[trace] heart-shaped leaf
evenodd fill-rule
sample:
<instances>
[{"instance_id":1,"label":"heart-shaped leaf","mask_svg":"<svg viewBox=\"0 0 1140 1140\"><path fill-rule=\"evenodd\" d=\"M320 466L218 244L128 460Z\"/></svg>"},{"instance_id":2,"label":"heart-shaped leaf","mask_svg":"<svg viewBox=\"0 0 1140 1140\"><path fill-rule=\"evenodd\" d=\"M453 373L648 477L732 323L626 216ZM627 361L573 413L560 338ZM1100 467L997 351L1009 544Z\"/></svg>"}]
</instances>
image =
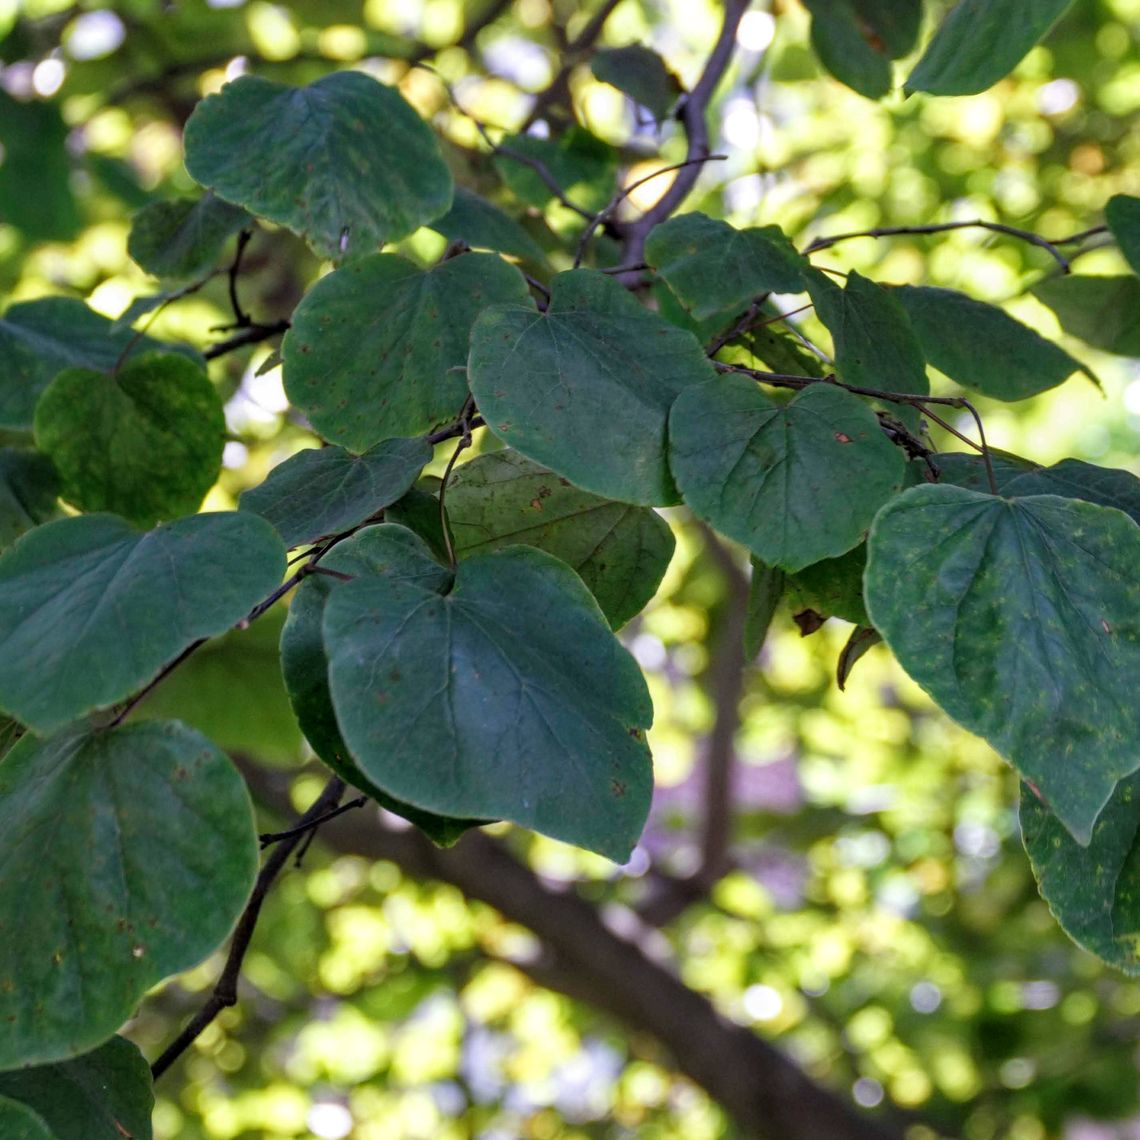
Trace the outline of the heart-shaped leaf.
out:
<instances>
[{"instance_id":1,"label":"heart-shaped leaf","mask_svg":"<svg viewBox=\"0 0 1140 1140\"><path fill-rule=\"evenodd\" d=\"M136 1045L117 1035L96 1049L73 1060L0 1073L0 1093L35 1110L48 1128L51 1140L122 1140L125 1136L135 1140L151 1140L151 1121L154 1099L150 1069ZM0 1135L11 1140L11 1134L0 1127Z\"/></svg>"},{"instance_id":2,"label":"heart-shaped leaf","mask_svg":"<svg viewBox=\"0 0 1140 1140\"><path fill-rule=\"evenodd\" d=\"M612 634L590 593L571 569L542 550L512 547L461 562L451 592L444 596L412 583L377 577L361 578L334 588L326 604L323 627L332 696L340 729L359 767L390 794L427 810L477 818L503 818L620 860L627 859L645 821L652 787L651 759L643 735L653 716L649 696L637 664Z\"/></svg>"},{"instance_id":3,"label":"heart-shaped leaf","mask_svg":"<svg viewBox=\"0 0 1140 1140\"><path fill-rule=\"evenodd\" d=\"M666 460L666 424L670 406L683 387L709 379L714 373L696 338L643 308L620 284L592 270L574 270L554 277L548 311L539 315L527 306L497 306L484 312L472 329L468 379L490 431L523 454L571 480L575 485L606 497L644 505L672 504L677 498Z\"/></svg>"},{"instance_id":4,"label":"heart-shaped leaf","mask_svg":"<svg viewBox=\"0 0 1140 1140\"><path fill-rule=\"evenodd\" d=\"M739 230L723 221L697 212L674 217L653 229L646 243L646 260L660 274L683 305L698 321L742 312L758 295L770 292L795 293L805 290L804 271L809 265L776 225Z\"/></svg>"},{"instance_id":5,"label":"heart-shaped leaf","mask_svg":"<svg viewBox=\"0 0 1140 1140\"><path fill-rule=\"evenodd\" d=\"M403 496L432 457L431 447L423 438L385 440L358 457L337 446L301 451L273 469L263 483L241 495L240 508L259 514L273 524L289 548L309 543L320 537L337 534L361 523Z\"/></svg>"},{"instance_id":6,"label":"heart-shaped leaf","mask_svg":"<svg viewBox=\"0 0 1140 1140\"><path fill-rule=\"evenodd\" d=\"M288 395L324 437L360 453L383 439L416 435L458 415L469 392L464 373L471 325L488 304L511 303L534 315L523 276L509 264L492 254L467 254L443 262L425 271L403 258L386 254L372 256L327 275L309 292L294 314L292 327L283 341L284 381Z\"/></svg>"},{"instance_id":7,"label":"heart-shaped leaf","mask_svg":"<svg viewBox=\"0 0 1140 1140\"><path fill-rule=\"evenodd\" d=\"M687 505L726 535L744 544L763 562L792 571L847 552L862 540L876 511L904 485L905 456L885 438L873 413L858 397L825 382L809 386L787 405L764 396L755 383L740 376L725 376L682 392L670 416L671 464Z\"/></svg>"},{"instance_id":8,"label":"heart-shaped leaf","mask_svg":"<svg viewBox=\"0 0 1140 1140\"><path fill-rule=\"evenodd\" d=\"M0 551L6 549L22 534L43 522L49 521L57 512L57 497L59 493L59 478L50 460L35 451L11 448L0 448Z\"/></svg>"},{"instance_id":9,"label":"heart-shaped leaf","mask_svg":"<svg viewBox=\"0 0 1140 1140\"><path fill-rule=\"evenodd\" d=\"M204 274L215 267L227 240L252 222L247 212L208 193L197 199L177 199L151 203L134 217L127 245L128 254L141 267L154 276L171 280L187 280Z\"/></svg>"},{"instance_id":10,"label":"heart-shaped leaf","mask_svg":"<svg viewBox=\"0 0 1140 1140\"><path fill-rule=\"evenodd\" d=\"M445 498L457 552L462 558L518 543L545 550L572 567L590 589L613 628L619 627L642 610L657 590L671 558L676 543L667 524L651 510L609 500L581 491L560 477L511 450L482 455L457 468Z\"/></svg>"},{"instance_id":11,"label":"heart-shaped leaf","mask_svg":"<svg viewBox=\"0 0 1140 1140\"><path fill-rule=\"evenodd\" d=\"M1078 369L1094 378L1087 368L1053 343L998 308L950 289L904 286L893 291L907 313L927 360L956 382L994 398L1009 401L1027 398L1060 384Z\"/></svg>"},{"instance_id":12,"label":"heart-shaped leaf","mask_svg":"<svg viewBox=\"0 0 1140 1140\"><path fill-rule=\"evenodd\" d=\"M937 95L970 95L984 91L1010 72L1071 5L1072 0L959 0L944 19L905 84L906 94L922 91Z\"/></svg>"},{"instance_id":13,"label":"heart-shaped leaf","mask_svg":"<svg viewBox=\"0 0 1140 1140\"><path fill-rule=\"evenodd\" d=\"M1050 495L1008 499L942 484L913 487L887 505L874 520L864 587L869 616L905 669L955 719L988 741L1037 787L1078 843L1088 844L1094 822L1119 779L1140 767L1140 704L1134 682L1140 671L1140 527L1119 510Z\"/></svg>"},{"instance_id":14,"label":"heart-shaped leaf","mask_svg":"<svg viewBox=\"0 0 1140 1140\"><path fill-rule=\"evenodd\" d=\"M322 635L322 620L329 593L340 588L326 576L315 576L302 584L290 604L288 617L281 639L281 668L297 720L316 754L346 781L365 792L385 808L410 820L441 846L453 843L464 831L485 821L453 818L417 809L389 795L355 764L340 732L328 687L328 663ZM326 554L320 565L343 574L368 577L379 576L415 584L433 592L445 589L451 584L451 573L437 562L421 539L401 526L383 525L364 529Z\"/></svg>"},{"instance_id":15,"label":"heart-shaped leaf","mask_svg":"<svg viewBox=\"0 0 1140 1140\"><path fill-rule=\"evenodd\" d=\"M280 583L285 567L284 549L275 531L264 519L245 513L229 512L192 516L144 533L112 515L90 515L57 520L28 533L0 558L0 708L41 732L48 732L89 711L112 704L144 685L169 661L196 640L223 632Z\"/></svg>"},{"instance_id":16,"label":"heart-shaped leaf","mask_svg":"<svg viewBox=\"0 0 1140 1140\"><path fill-rule=\"evenodd\" d=\"M0 427L30 431L36 404L42 392L60 371L73 366L106 372L125 360L149 351L184 351L177 346L167 345L126 328L116 329L115 324L87 307L81 300L64 297L52 297L11 305L0 320ZM184 354L204 367L201 355L186 349Z\"/></svg>"},{"instance_id":17,"label":"heart-shaped leaf","mask_svg":"<svg viewBox=\"0 0 1140 1140\"><path fill-rule=\"evenodd\" d=\"M302 235L324 258L339 259L367 254L445 213L451 204L453 180L432 132L396 90L354 70L327 74L306 87L295 88L250 75L242 76L198 104L184 129L185 161L192 178L222 198Z\"/></svg>"},{"instance_id":18,"label":"heart-shaped leaf","mask_svg":"<svg viewBox=\"0 0 1140 1140\"><path fill-rule=\"evenodd\" d=\"M235 767L207 739L177 723L150 722L98 733L76 724L45 740L27 735L0 764L0 947L0 1069L60 1060L81 1054L113 1035L148 989L166 976L195 966L224 940L245 903L257 870L257 847L249 796Z\"/></svg>"},{"instance_id":19,"label":"heart-shaped leaf","mask_svg":"<svg viewBox=\"0 0 1140 1140\"><path fill-rule=\"evenodd\" d=\"M34 423L37 446L50 457L61 477L63 497L83 511L112 511L143 527L195 512L220 471L226 429L222 401L204 371L190 359L174 354L151 354L133 360L115 372L105 373L82 368L65 369L50 383L37 404Z\"/></svg>"}]
</instances>

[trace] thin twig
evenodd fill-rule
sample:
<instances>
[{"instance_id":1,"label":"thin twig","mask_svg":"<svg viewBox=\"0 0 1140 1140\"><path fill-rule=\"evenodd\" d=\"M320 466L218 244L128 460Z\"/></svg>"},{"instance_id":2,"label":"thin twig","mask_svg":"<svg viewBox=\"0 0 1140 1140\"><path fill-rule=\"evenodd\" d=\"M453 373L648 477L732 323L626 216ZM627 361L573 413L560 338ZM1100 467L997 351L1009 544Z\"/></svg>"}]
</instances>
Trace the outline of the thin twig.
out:
<instances>
[{"instance_id":1,"label":"thin twig","mask_svg":"<svg viewBox=\"0 0 1140 1140\"><path fill-rule=\"evenodd\" d=\"M250 898L236 926L225 965L207 1002L151 1066L152 1079L157 1079L178 1059L223 1010L237 1004L237 987L244 958L247 952L265 899L274 881L296 846L339 804L347 786L340 778L334 776L328 782L319 797L299 819L293 835L285 839L269 855L258 876Z\"/></svg>"},{"instance_id":2,"label":"thin twig","mask_svg":"<svg viewBox=\"0 0 1140 1140\"><path fill-rule=\"evenodd\" d=\"M1063 273L1068 274L1071 269L1070 261L1057 246L1079 242L1092 235L1104 231L1104 227L1096 227L1085 232L1055 241L1050 241L1031 231L1005 224L978 219L962 221L909 226L883 227L861 231L855 231L815 239L802 251L806 255L829 248L841 242L860 237L882 237L933 234L968 228L979 228L1015 237L1046 251L1055 259Z\"/></svg>"},{"instance_id":3,"label":"thin twig","mask_svg":"<svg viewBox=\"0 0 1140 1140\"><path fill-rule=\"evenodd\" d=\"M279 832L263 833L259 835L259 842L262 849L292 837L312 832L328 821L348 811L363 807L368 801L368 796L362 795L352 800L331 809L318 818L312 819Z\"/></svg>"},{"instance_id":4,"label":"thin twig","mask_svg":"<svg viewBox=\"0 0 1140 1140\"><path fill-rule=\"evenodd\" d=\"M254 324L231 337L204 350L203 355L207 360L215 359L246 346L262 342L288 330L291 326L291 321L284 319L268 325Z\"/></svg>"}]
</instances>

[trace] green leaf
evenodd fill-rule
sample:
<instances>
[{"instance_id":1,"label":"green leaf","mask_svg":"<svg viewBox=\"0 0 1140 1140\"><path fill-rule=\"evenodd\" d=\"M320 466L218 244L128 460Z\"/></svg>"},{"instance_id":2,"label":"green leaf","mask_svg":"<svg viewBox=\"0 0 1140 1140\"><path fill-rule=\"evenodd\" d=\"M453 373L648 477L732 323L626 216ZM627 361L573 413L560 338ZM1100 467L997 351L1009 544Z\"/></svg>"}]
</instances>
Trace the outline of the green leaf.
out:
<instances>
[{"instance_id":1,"label":"green leaf","mask_svg":"<svg viewBox=\"0 0 1140 1140\"><path fill-rule=\"evenodd\" d=\"M469 392L464 375L471 326L481 311L492 303L512 303L534 314L523 276L495 254L464 254L423 271L402 257L384 254L372 256L333 272L317 283L294 312L292 327L283 341L284 381L288 395L325 438L361 453L383 439L416 435L458 415Z\"/></svg>"},{"instance_id":2,"label":"green leaf","mask_svg":"<svg viewBox=\"0 0 1140 1140\"><path fill-rule=\"evenodd\" d=\"M552 279L550 308L542 315L525 306L498 306L484 311L472 329L468 380L489 429L507 444L587 490L614 499L650 506L677 501L666 460L666 424L670 405L683 388L714 375L697 339L643 308L620 284L592 270L573 270Z\"/></svg>"},{"instance_id":3,"label":"green leaf","mask_svg":"<svg viewBox=\"0 0 1140 1140\"><path fill-rule=\"evenodd\" d=\"M322 256L333 259L361 256L402 237L445 213L451 205L453 181L431 130L395 89L381 84L359 71L340 71L322 77L306 87L295 88L246 74L200 102L187 123L184 134L187 168L193 178L225 200L299 233Z\"/></svg>"},{"instance_id":4,"label":"green leaf","mask_svg":"<svg viewBox=\"0 0 1140 1140\"><path fill-rule=\"evenodd\" d=\"M921 91L937 95L970 95L984 91L1008 74L1072 4L1072 0L959 0L942 22L905 84L906 95Z\"/></svg>"},{"instance_id":5,"label":"green leaf","mask_svg":"<svg viewBox=\"0 0 1140 1140\"><path fill-rule=\"evenodd\" d=\"M465 831L487 820L459 819L423 811L394 798L375 783L354 762L340 732L328 685L328 664L322 632L322 621L329 594L339 588L326 577L313 577L303 583L290 604L289 614L281 639L281 669L297 719L312 748L327 765L349 783L367 793L382 806L414 823L439 845L450 845ZM434 592L449 587L452 574L435 561L424 542L403 527L384 525L364 529L332 550L321 562L326 568L361 577L386 577Z\"/></svg>"},{"instance_id":6,"label":"green leaf","mask_svg":"<svg viewBox=\"0 0 1140 1140\"><path fill-rule=\"evenodd\" d=\"M408 491L432 456L431 446L422 438L385 440L358 457L337 446L301 451L272 470L264 483L241 494L240 508L260 515L274 525L288 547L295 547L351 529L402 497Z\"/></svg>"},{"instance_id":7,"label":"green leaf","mask_svg":"<svg viewBox=\"0 0 1140 1140\"><path fill-rule=\"evenodd\" d=\"M272 527L257 515L229 512L191 516L143 533L113 515L92 515L61 519L32 530L0 558L0 708L42 733L52 730L71 719L129 696L195 640L224 632L281 582L285 566L283 546Z\"/></svg>"},{"instance_id":8,"label":"green leaf","mask_svg":"<svg viewBox=\"0 0 1140 1140\"><path fill-rule=\"evenodd\" d=\"M46 1123L33 1109L19 1102L0 1095L0 1134L7 1140L56 1140Z\"/></svg>"},{"instance_id":9,"label":"green leaf","mask_svg":"<svg viewBox=\"0 0 1140 1140\"><path fill-rule=\"evenodd\" d=\"M1130 357L1140 356L1140 279L1132 275L1120 276L1085 276L1069 275L1046 278L1033 287L1031 292L1055 313L1063 329L1068 333L1103 351Z\"/></svg>"},{"instance_id":10,"label":"green leaf","mask_svg":"<svg viewBox=\"0 0 1140 1140\"><path fill-rule=\"evenodd\" d=\"M1074 941L1112 966L1132 975L1140 974L1140 852L1137 841L1140 831L1140 774L1135 773L1120 781L1097 820L1088 847L1080 846L1027 785L1022 784L1019 816L1023 840L1041 893L1060 924Z\"/></svg>"},{"instance_id":11,"label":"green leaf","mask_svg":"<svg viewBox=\"0 0 1140 1140\"><path fill-rule=\"evenodd\" d=\"M739 230L726 223L697 212L674 217L651 230L646 246L646 261L663 277L684 306L698 321L743 312L756 297L767 292L794 293L805 290L804 271L809 265L776 225Z\"/></svg>"},{"instance_id":12,"label":"green leaf","mask_svg":"<svg viewBox=\"0 0 1140 1140\"><path fill-rule=\"evenodd\" d=\"M780 568L769 566L752 556L750 585L743 636L744 657L750 661L756 658L762 648L784 589L785 575Z\"/></svg>"},{"instance_id":13,"label":"green leaf","mask_svg":"<svg viewBox=\"0 0 1140 1140\"><path fill-rule=\"evenodd\" d=\"M456 549L461 557L489 552L511 544L522 544L545 550L572 567L588 586L614 630L641 611L656 592L672 556L676 542L667 524L654 511L602 498L577 489L565 480L515 452L506 450L480 456L457 468L445 498Z\"/></svg>"},{"instance_id":14,"label":"green leaf","mask_svg":"<svg viewBox=\"0 0 1140 1140\"><path fill-rule=\"evenodd\" d=\"M1118 780L1139 766L1140 708L1134 686L1140 671L1140 527L1120 511L1048 494L1008 500L940 483L911 488L881 510L872 528L864 591L871 619L907 672L957 721L985 738L1038 788L1079 843L1088 844L1094 822Z\"/></svg>"},{"instance_id":15,"label":"green leaf","mask_svg":"<svg viewBox=\"0 0 1140 1140\"><path fill-rule=\"evenodd\" d=\"M652 786L652 768L643 733L652 720L652 706L639 667L613 635L582 581L566 564L535 548L513 547L466 559L457 570L454 588L445 597L413 583L377 577L356 579L331 591L322 625L329 658L329 681L339 726L357 764L392 795L430 811L481 818L503 818L624 862L645 824Z\"/></svg>"},{"instance_id":16,"label":"green leaf","mask_svg":"<svg viewBox=\"0 0 1140 1140\"><path fill-rule=\"evenodd\" d=\"M861 19L852 0L804 0L812 16L811 31L812 46L826 70L842 83L868 98L879 99L889 93L892 87L892 69L886 46L867 22Z\"/></svg>"},{"instance_id":17,"label":"green leaf","mask_svg":"<svg viewBox=\"0 0 1140 1140\"><path fill-rule=\"evenodd\" d=\"M442 562L447 561L447 546L445 542L438 495L438 479L425 477L405 495L385 511L385 521L403 526L413 532L426 543L435 558Z\"/></svg>"},{"instance_id":18,"label":"green leaf","mask_svg":"<svg viewBox=\"0 0 1140 1140\"><path fill-rule=\"evenodd\" d=\"M850 0L857 17L872 41L881 41L882 49L894 60L908 54L916 46L923 19L923 0Z\"/></svg>"},{"instance_id":19,"label":"green leaf","mask_svg":"<svg viewBox=\"0 0 1140 1140\"><path fill-rule=\"evenodd\" d=\"M795 375L822 378L825 371L823 362L806 348L795 336L772 325L768 325L749 332L744 339L748 349L758 361L772 371Z\"/></svg>"},{"instance_id":20,"label":"green leaf","mask_svg":"<svg viewBox=\"0 0 1140 1140\"><path fill-rule=\"evenodd\" d=\"M863 576L866 562L867 548L864 542L845 554L835 558L822 560L788 576L785 588L785 598L794 614L810 609L824 619L834 617L859 625L869 625L863 598Z\"/></svg>"},{"instance_id":21,"label":"green leaf","mask_svg":"<svg viewBox=\"0 0 1140 1140\"><path fill-rule=\"evenodd\" d=\"M0 1093L34 1109L49 1128L50 1140L123 1140L125 1135L137 1140L152 1140L151 1117L154 1099L150 1069L136 1046L122 1037L115 1036L93 1051L70 1061L28 1068L0 1074ZM11 1135L3 1129L5 1140Z\"/></svg>"},{"instance_id":22,"label":"green leaf","mask_svg":"<svg viewBox=\"0 0 1140 1140\"><path fill-rule=\"evenodd\" d=\"M539 163L566 197L580 207L593 213L607 206L615 191L617 178L617 153L612 146L583 128L574 126L555 139L545 139L530 135L506 136L501 143L495 167L506 186L522 203L541 209L555 199L555 194L531 162ZM521 161L515 155L532 162Z\"/></svg>"},{"instance_id":23,"label":"green leaf","mask_svg":"<svg viewBox=\"0 0 1140 1140\"><path fill-rule=\"evenodd\" d=\"M1002 496L1009 498L1048 494L1090 502L1124 511L1140 526L1140 479L1126 470L1101 467L1073 459L1066 459L1050 467L1042 467L1003 453L990 453L997 485ZM942 481L981 491L989 491L984 462L980 456L960 453L934 455Z\"/></svg>"},{"instance_id":24,"label":"green leaf","mask_svg":"<svg viewBox=\"0 0 1140 1140\"><path fill-rule=\"evenodd\" d=\"M11 305L0 321L0 427L22 430L31 430L35 406L42 392L60 371L71 366L109 372L122 357L130 358L152 351L184 351L177 346L167 345L146 336L139 336L129 329L115 329L114 324L75 298L52 297ZM183 353L204 366L203 358L191 349Z\"/></svg>"},{"instance_id":25,"label":"green leaf","mask_svg":"<svg viewBox=\"0 0 1140 1140\"><path fill-rule=\"evenodd\" d=\"M893 292L852 271L848 277L845 288L841 288L820 272L808 275L808 287L818 317L833 335L837 368L845 381L857 386L910 394L929 393L923 350L905 309Z\"/></svg>"},{"instance_id":26,"label":"green leaf","mask_svg":"<svg viewBox=\"0 0 1140 1140\"><path fill-rule=\"evenodd\" d=\"M1140 198L1122 194L1111 197L1105 207L1105 217L1113 236L1116 240L1122 253L1135 273L1140 274Z\"/></svg>"},{"instance_id":27,"label":"green leaf","mask_svg":"<svg viewBox=\"0 0 1140 1140\"><path fill-rule=\"evenodd\" d=\"M650 111L657 121L665 120L684 91L679 81L658 53L640 44L634 43L618 48L604 48L597 51L591 61L591 70L598 80L613 86Z\"/></svg>"},{"instance_id":28,"label":"green leaf","mask_svg":"<svg viewBox=\"0 0 1140 1140\"><path fill-rule=\"evenodd\" d=\"M0 1070L65 1059L90 1050L118 1030L150 987L167 976L195 966L226 938L245 902L257 871L257 847L249 796L233 764L205 738L177 723L148 723L98 733L74 724L45 741L28 735L8 754L0 768L0 971Z\"/></svg>"},{"instance_id":29,"label":"green leaf","mask_svg":"<svg viewBox=\"0 0 1140 1140\"><path fill-rule=\"evenodd\" d=\"M1078 369L1092 376L1088 369L1052 342L998 308L949 289L905 286L892 291L904 307L927 360L956 382L990 397L1007 401L1025 399L1060 384Z\"/></svg>"},{"instance_id":30,"label":"green leaf","mask_svg":"<svg viewBox=\"0 0 1140 1140\"><path fill-rule=\"evenodd\" d=\"M59 480L51 461L45 456L30 450L11 448L0 448L0 551L6 549L22 534L36 526L53 518L57 513L57 497L59 493Z\"/></svg>"},{"instance_id":31,"label":"green leaf","mask_svg":"<svg viewBox=\"0 0 1140 1140\"><path fill-rule=\"evenodd\" d=\"M844 691L852 670L857 662L872 648L882 642L882 637L874 627L864 625L855 627L840 653L837 663L836 676L838 688Z\"/></svg>"},{"instance_id":32,"label":"green leaf","mask_svg":"<svg viewBox=\"0 0 1140 1140\"><path fill-rule=\"evenodd\" d=\"M303 752L302 736L280 675L279 642L286 612L277 606L246 628L234 630L207 643L161 682L132 712L132 720L176 719L201 732L229 753L240 753L266 763L287 766L296 764Z\"/></svg>"},{"instance_id":33,"label":"green leaf","mask_svg":"<svg viewBox=\"0 0 1140 1140\"><path fill-rule=\"evenodd\" d=\"M80 215L71 185L71 165L65 148L69 129L57 104L34 99L19 100L0 89L0 152L4 156L0 168L0 223L12 225L32 241L68 240L76 236L80 223Z\"/></svg>"},{"instance_id":34,"label":"green leaf","mask_svg":"<svg viewBox=\"0 0 1140 1140\"><path fill-rule=\"evenodd\" d=\"M491 250L519 257L544 266L547 259L544 250L518 221L476 193L457 186L451 209L442 217L430 223L430 228L452 241L462 240L472 247Z\"/></svg>"},{"instance_id":35,"label":"green leaf","mask_svg":"<svg viewBox=\"0 0 1140 1140\"><path fill-rule=\"evenodd\" d=\"M725 376L682 392L670 415L671 464L687 505L727 536L741 542L766 563L793 571L844 553L862 541L876 511L903 486L905 458L883 435L875 415L858 397L824 382L810 385L788 404L778 403L763 394L753 382L738 376Z\"/></svg>"},{"instance_id":36,"label":"green leaf","mask_svg":"<svg viewBox=\"0 0 1140 1140\"><path fill-rule=\"evenodd\" d=\"M220 471L226 426L221 399L204 371L190 359L174 354L151 354L134 360L111 374L83 368L65 369L46 388L35 411L34 427L37 446L52 460L61 478L63 497L82 511L113 511L142 526L195 512Z\"/></svg>"},{"instance_id":37,"label":"green leaf","mask_svg":"<svg viewBox=\"0 0 1140 1140\"><path fill-rule=\"evenodd\" d=\"M173 280L185 280L203 275L215 267L229 238L252 222L246 211L221 200L210 192L198 198L154 202L143 208L133 219L127 245L128 253L137 264L153 276Z\"/></svg>"}]
</instances>

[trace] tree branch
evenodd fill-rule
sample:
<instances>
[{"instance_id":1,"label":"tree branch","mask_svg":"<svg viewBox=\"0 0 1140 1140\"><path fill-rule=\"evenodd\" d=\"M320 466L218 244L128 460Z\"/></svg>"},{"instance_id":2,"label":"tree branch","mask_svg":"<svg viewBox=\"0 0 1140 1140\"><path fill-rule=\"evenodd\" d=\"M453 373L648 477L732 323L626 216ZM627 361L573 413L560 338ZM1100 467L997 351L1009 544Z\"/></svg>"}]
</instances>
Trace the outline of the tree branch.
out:
<instances>
[{"instance_id":1,"label":"tree branch","mask_svg":"<svg viewBox=\"0 0 1140 1140\"><path fill-rule=\"evenodd\" d=\"M243 962L253 936L263 903L277 876L295 849L324 821L340 802L346 786L338 777L332 777L311 807L298 819L297 824L281 837L279 843L267 858L257 878L250 898L235 928L226 962L210 996L205 1004L151 1066L152 1078L156 1080L179 1058L223 1010L237 1004L237 987Z\"/></svg>"},{"instance_id":2,"label":"tree branch","mask_svg":"<svg viewBox=\"0 0 1140 1140\"><path fill-rule=\"evenodd\" d=\"M515 964L543 984L586 1002L626 1023L631 1029L651 1035L671 1053L678 1068L725 1107L746 1135L771 1140L902 1140L903 1129L859 1112L850 1103L812 1081L773 1045L721 1016L707 998L687 988L675 975L604 925L594 907L572 892L547 887L497 841L480 832L469 832L452 849L438 849L415 829L395 830L373 815L344 814L321 830L322 841L339 853L395 862L410 876L453 884L471 899L487 903L509 920L530 929L543 943L544 954L539 964ZM246 764L242 767L257 797L277 809L290 802L283 775Z\"/></svg>"}]
</instances>

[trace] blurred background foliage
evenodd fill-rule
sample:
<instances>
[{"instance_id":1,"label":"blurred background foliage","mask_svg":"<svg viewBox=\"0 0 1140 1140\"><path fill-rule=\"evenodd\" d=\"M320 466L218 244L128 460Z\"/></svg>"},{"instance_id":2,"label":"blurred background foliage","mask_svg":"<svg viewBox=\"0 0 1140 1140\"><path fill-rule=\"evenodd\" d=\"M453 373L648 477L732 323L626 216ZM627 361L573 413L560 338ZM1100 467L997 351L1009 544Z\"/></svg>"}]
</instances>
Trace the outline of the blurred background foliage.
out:
<instances>
[{"instance_id":1,"label":"blurred background foliage","mask_svg":"<svg viewBox=\"0 0 1140 1140\"><path fill-rule=\"evenodd\" d=\"M652 736L659 788L650 825L631 863L622 869L546 839L493 829L546 883L573 885L606 919L735 1021L774 1041L812 1076L874 1112L893 1110L915 1137L1099 1140L1140 1135L1136 1052L1140 987L1069 944L1038 897L1016 830L1014 776L986 746L952 726L878 648L871 650L839 693L833 668L850 626L834 620L806 639L783 612L754 662L740 657L748 562L679 509L670 511L679 549L657 599L622 635L649 675L658 718ZM0 287L13 302L62 292L113 318L157 287L125 254L131 215L149 201L195 192L181 163L180 128L197 100L244 70L299 84L348 65L395 84L438 129L458 180L515 213L519 254L538 276L569 265L581 220L488 155L472 115L497 133L543 123L556 137L572 118L585 130L564 161L585 202L618 173L627 183L685 154L683 137L593 75L587 54L565 54L596 6L551 0L461 4L458 0L118 0L0 0ZM247 1138L709 1138L735 1135L727 1115L674 1069L658 1043L530 979L535 937L449 885L417 880L394 863L334 854L319 842L274 891L247 962L244 996L158 1085L157 1136L190 1140ZM742 225L777 223L800 245L822 234L981 217L1060 237L1096 224L1112 193L1140 194L1140 0L1077 0L1056 30L992 91L969 98L866 101L822 73L807 43L808 16L796 0L770 0L744 16L736 59L714 105L714 146L727 160L709 164L688 206ZM152 697L148 710L197 722L255 773L273 767L305 807L319 785L275 674L275 628L268 620L199 654ZM1134 364L1068 343L1102 378L1102 393L1083 378L1016 406L979 399L991 444L1049 463L1068 455L1139 472L1140 374ZM1061 335L1052 314L1025 291L1056 268L1043 249L969 229L940 236L850 240L820 260L888 282L946 285L997 302L1049 336ZM205 508L222 508L314 437L289 412L267 345L217 360L212 375L229 400L226 469ZM697 76L720 22L713 0L620 0L604 25L600 46L651 45L687 85ZM298 238L259 229L246 251L240 299L258 321L284 319L321 268ZM156 993L127 1031L153 1057L214 983L218 957ZM200 344L232 318L224 275L159 313L151 332ZM423 229L401 251L422 262L439 257L447 237ZM1124 272L1119 253L1103 246L1081 254L1081 272ZM658 178L633 195L631 208L648 207L664 187Z\"/></svg>"}]
</instances>

